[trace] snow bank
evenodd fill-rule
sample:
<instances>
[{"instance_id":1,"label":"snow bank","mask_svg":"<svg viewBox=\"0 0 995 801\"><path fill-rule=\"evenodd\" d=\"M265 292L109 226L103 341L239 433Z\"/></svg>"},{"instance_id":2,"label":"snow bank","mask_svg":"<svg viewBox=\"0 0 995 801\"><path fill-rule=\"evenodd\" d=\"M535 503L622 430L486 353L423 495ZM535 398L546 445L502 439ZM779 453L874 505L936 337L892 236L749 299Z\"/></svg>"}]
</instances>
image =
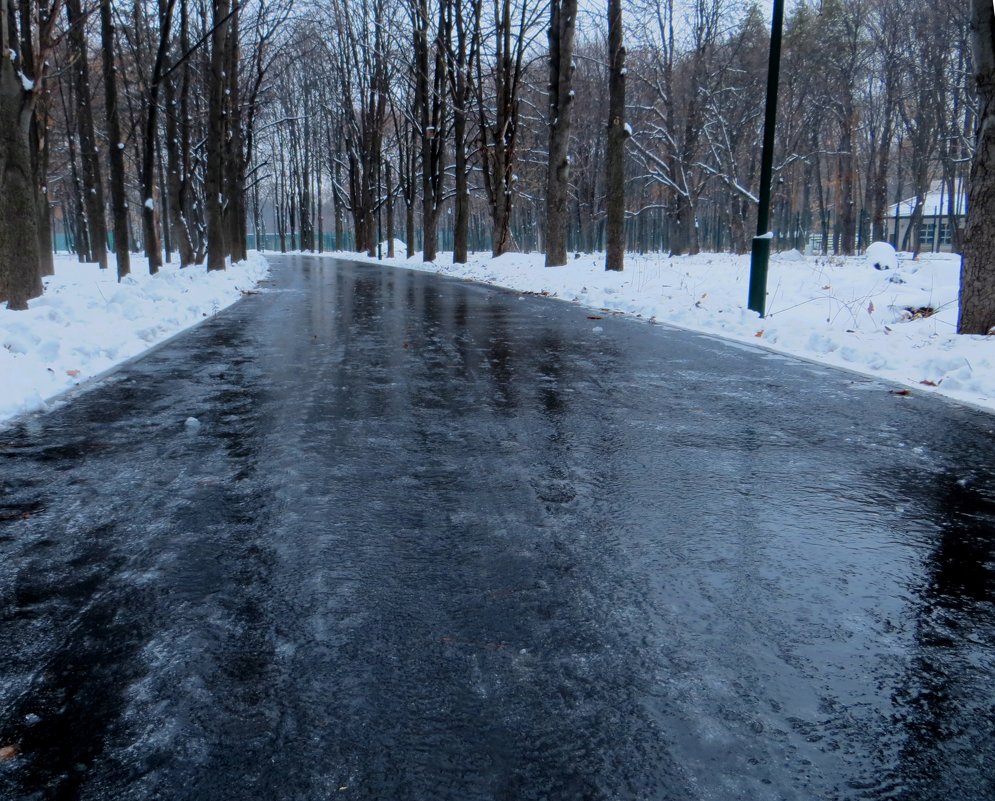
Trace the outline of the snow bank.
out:
<instances>
[{"instance_id":1,"label":"snow bank","mask_svg":"<svg viewBox=\"0 0 995 801\"><path fill-rule=\"evenodd\" d=\"M768 284L768 316L763 319L746 308L749 277L749 256L706 254L690 257L627 254L624 273L604 272L604 255L586 255L571 259L566 267L546 269L540 254L507 254L494 260L489 253L472 255L468 265L452 265L451 254L443 254L432 265L400 258L383 262L550 296L596 309L607 309L760 346L874 376L995 410L995 337L956 336L960 256L945 254L924 254L914 261L910 254L898 254L894 269L876 270L866 258L806 257L792 251L772 256ZM366 256L340 252L337 257L366 261Z\"/></svg>"},{"instance_id":2,"label":"snow bank","mask_svg":"<svg viewBox=\"0 0 995 801\"><path fill-rule=\"evenodd\" d=\"M45 279L45 295L29 302L29 310L14 312L0 306L0 420L44 407L47 400L128 359L232 304L243 292L252 289L269 272L265 258L253 252L247 261L232 265L225 271L207 272L202 266L183 269L167 264L156 276L149 276L145 260L133 257L133 273L118 284L113 259L109 270L101 270L94 264L79 264L72 256L56 256L56 275Z\"/></svg>"}]
</instances>

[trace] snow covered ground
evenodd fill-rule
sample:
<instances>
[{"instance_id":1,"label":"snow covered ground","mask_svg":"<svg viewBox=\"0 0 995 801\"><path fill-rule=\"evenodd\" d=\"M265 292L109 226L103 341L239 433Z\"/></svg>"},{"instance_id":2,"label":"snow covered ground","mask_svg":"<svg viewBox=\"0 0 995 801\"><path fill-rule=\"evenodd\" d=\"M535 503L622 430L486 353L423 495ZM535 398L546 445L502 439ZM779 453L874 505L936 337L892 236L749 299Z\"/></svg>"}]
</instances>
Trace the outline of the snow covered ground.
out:
<instances>
[{"instance_id":1,"label":"snow covered ground","mask_svg":"<svg viewBox=\"0 0 995 801\"><path fill-rule=\"evenodd\" d=\"M580 255L564 267L547 269L540 254L509 254L493 260L489 253L472 255L469 265L452 265L451 254L442 255L434 265L398 258L384 262L551 296L598 310L609 310L755 345L855 371L995 410L995 337L956 336L960 256L946 254L898 255L897 270L878 270L864 257L847 258L806 256L794 251L772 256L769 275L767 316L763 319L746 308L749 277L749 256L706 254L690 257L627 254L624 273L605 273L602 256ZM366 260L366 255L337 254L344 258ZM396 243L396 253L405 254L403 243Z\"/></svg>"},{"instance_id":2,"label":"snow covered ground","mask_svg":"<svg viewBox=\"0 0 995 801\"><path fill-rule=\"evenodd\" d=\"M183 270L167 264L156 277L148 274L147 260L132 257L132 274L118 284L113 256L109 270L100 270L95 264L79 264L73 256L56 256L56 275L45 279L45 295L29 302L29 310L13 312L0 303L0 422L25 411L43 408L51 398L146 350L235 302L244 291L251 290L269 272L265 258L252 253L248 261L230 266L227 271L208 273L202 266Z\"/></svg>"}]
</instances>

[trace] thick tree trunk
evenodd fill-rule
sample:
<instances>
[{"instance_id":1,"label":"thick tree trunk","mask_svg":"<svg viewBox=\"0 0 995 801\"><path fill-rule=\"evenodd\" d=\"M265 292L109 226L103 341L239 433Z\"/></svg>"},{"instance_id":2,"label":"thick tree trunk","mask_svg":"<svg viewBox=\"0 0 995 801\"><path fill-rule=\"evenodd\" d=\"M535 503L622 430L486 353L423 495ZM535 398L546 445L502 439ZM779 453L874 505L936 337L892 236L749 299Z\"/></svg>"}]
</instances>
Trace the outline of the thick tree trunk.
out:
<instances>
[{"instance_id":1,"label":"thick tree trunk","mask_svg":"<svg viewBox=\"0 0 995 801\"><path fill-rule=\"evenodd\" d=\"M625 142L628 137L628 129L625 116L626 77L622 21L622 0L608 0L609 51L609 112L606 157L606 270L621 271L624 265L625 239Z\"/></svg>"},{"instance_id":2,"label":"thick tree trunk","mask_svg":"<svg viewBox=\"0 0 995 801\"><path fill-rule=\"evenodd\" d=\"M577 6L577 0L553 0L551 7L551 20L548 33L549 45L549 130L545 232L545 263L546 267L566 265L567 261L568 215L567 208L570 172L569 143L572 112L574 101L572 86L573 69L572 58Z\"/></svg>"},{"instance_id":3,"label":"thick tree trunk","mask_svg":"<svg viewBox=\"0 0 995 801\"><path fill-rule=\"evenodd\" d=\"M0 57L0 302L6 301L11 310L27 309L27 300L41 295L42 287L39 266L39 245L37 231L37 207L28 132L32 111L19 75L5 48Z\"/></svg>"},{"instance_id":4,"label":"thick tree trunk","mask_svg":"<svg viewBox=\"0 0 995 801\"><path fill-rule=\"evenodd\" d=\"M990 0L972 0L972 38L977 85L980 103L975 154L972 166L968 202L968 216L962 267L958 330L962 334L989 334L995 327L995 203L995 10Z\"/></svg>"}]
</instances>

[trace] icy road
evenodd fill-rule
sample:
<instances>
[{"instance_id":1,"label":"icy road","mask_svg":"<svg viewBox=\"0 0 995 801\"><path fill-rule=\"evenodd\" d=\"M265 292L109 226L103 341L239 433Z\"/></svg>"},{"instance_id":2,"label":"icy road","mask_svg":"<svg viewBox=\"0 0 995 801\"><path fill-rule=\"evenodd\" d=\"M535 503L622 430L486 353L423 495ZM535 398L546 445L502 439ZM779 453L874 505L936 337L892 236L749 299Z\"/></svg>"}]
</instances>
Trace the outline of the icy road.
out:
<instances>
[{"instance_id":1,"label":"icy road","mask_svg":"<svg viewBox=\"0 0 995 801\"><path fill-rule=\"evenodd\" d=\"M275 259L273 284L46 415L21 419L0 434L0 798L198 801L596 801L883 799L965 801L995 799L995 417L848 374L562 303L404 271L306 258Z\"/></svg>"}]
</instances>

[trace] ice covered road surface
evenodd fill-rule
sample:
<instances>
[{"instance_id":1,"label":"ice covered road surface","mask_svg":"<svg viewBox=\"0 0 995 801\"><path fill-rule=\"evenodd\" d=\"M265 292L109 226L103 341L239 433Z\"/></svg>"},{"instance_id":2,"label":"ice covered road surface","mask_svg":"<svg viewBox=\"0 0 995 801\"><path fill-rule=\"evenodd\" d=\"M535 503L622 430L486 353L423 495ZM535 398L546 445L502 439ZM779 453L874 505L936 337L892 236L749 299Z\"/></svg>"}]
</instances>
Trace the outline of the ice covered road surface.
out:
<instances>
[{"instance_id":1,"label":"ice covered road surface","mask_svg":"<svg viewBox=\"0 0 995 801\"><path fill-rule=\"evenodd\" d=\"M995 418L931 398L892 394L890 386L710 339L479 286L374 266L290 258L273 262L273 290L250 297L54 411L0 432L0 799L477 800L981 799L995 797Z\"/></svg>"}]
</instances>

